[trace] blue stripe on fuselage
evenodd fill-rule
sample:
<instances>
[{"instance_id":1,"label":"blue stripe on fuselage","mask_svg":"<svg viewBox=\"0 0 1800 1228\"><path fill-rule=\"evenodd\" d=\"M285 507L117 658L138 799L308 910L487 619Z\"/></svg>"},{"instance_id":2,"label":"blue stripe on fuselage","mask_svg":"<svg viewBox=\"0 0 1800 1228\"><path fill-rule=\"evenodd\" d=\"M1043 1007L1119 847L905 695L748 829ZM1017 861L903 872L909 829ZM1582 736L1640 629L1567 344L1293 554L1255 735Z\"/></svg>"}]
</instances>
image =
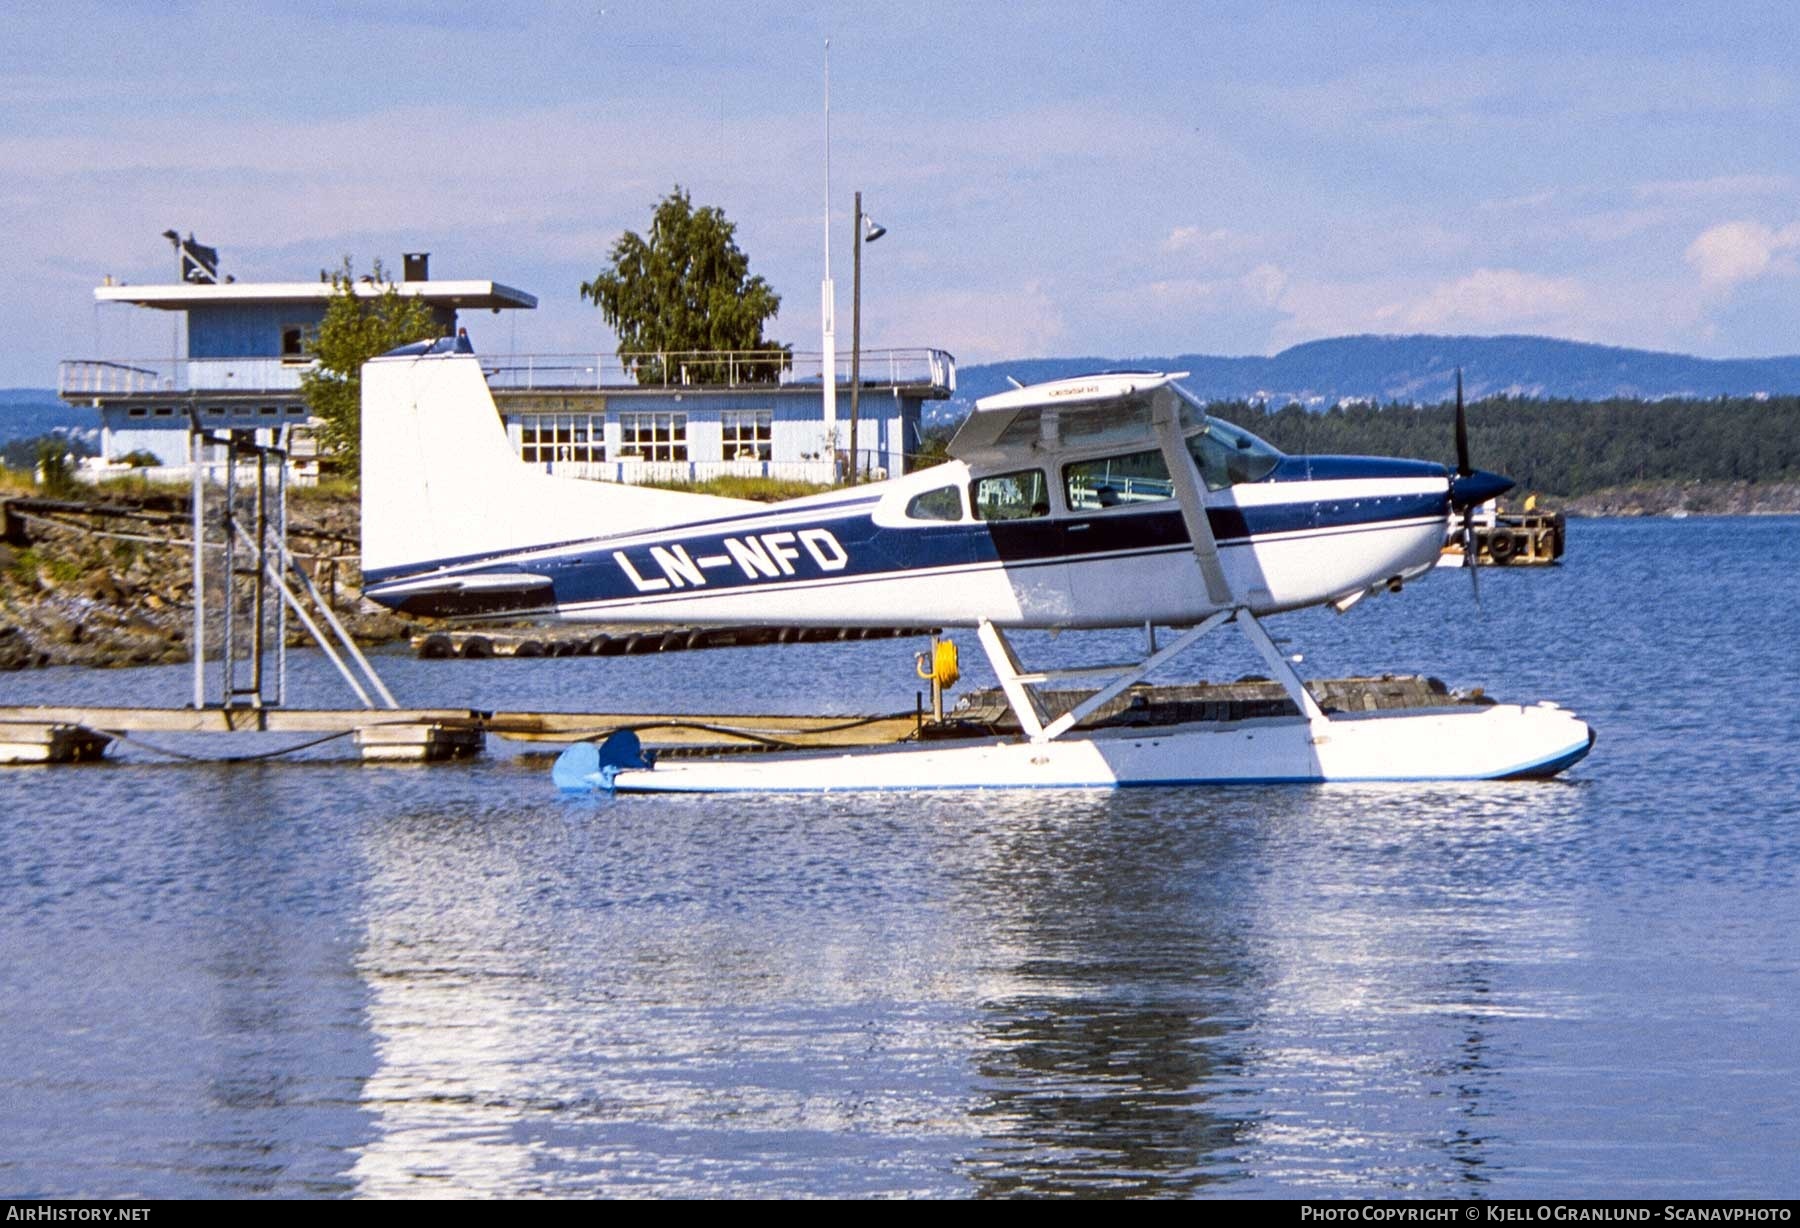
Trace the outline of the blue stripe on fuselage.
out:
<instances>
[{"instance_id":1,"label":"blue stripe on fuselage","mask_svg":"<svg viewBox=\"0 0 1800 1228\"><path fill-rule=\"evenodd\" d=\"M453 566L458 576L526 570L551 580L556 605L569 606L825 579L865 578L980 564L1021 565L1187 545L1188 539L1180 512L1173 502L1150 511L1125 509L1074 516L998 522L914 523L902 528L877 526L868 510L872 501L859 500L811 508L775 507L766 514L702 522L656 533L593 539L564 548L551 547L471 558L467 567L448 561L428 567L386 569L369 584ZM1208 520L1220 545L1241 544L1255 537L1441 517L1447 514L1447 490L1249 507L1209 507ZM1312 479L1442 476L1442 467L1416 462L1314 457L1309 459ZM820 512L817 518L796 518L804 511ZM1280 480L1301 480L1283 472Z\"/></svg>"},{"instance_id":2,"label":"blue stripe on fuselage","mask_svg":"<svg viewBox=\"0 0 1800 1228\"><path fill-rule=\"evenodd\" d=\"M1405 479L1430 478L1448 480L1448 471L1443 465L1424 461L1396 458L1324 455L1320 456L1290 455L1283 457L1277 466L1262 480L1269 482Z\"/></svg>"}]
</instances>

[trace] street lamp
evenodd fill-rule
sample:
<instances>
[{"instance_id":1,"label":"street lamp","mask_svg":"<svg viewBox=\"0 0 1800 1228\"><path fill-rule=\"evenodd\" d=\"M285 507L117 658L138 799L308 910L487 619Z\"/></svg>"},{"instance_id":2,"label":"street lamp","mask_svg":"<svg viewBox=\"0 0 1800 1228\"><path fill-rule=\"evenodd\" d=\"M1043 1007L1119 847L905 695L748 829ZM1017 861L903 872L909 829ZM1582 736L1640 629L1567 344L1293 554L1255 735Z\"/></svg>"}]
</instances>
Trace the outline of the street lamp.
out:
<instances>
[{"instance_id":1,"label":"street lamp","mask_svg":"<svg viewBox=\"0 0 1800 1228\"><path fill-rule=\"evenodd\" d=\"M861 194L859 190L855 194L855 235L853 269L853 320L849 438L850 484L856 484L859 460L858 445L858 430L860 387L860 278L862 245L866 242L874 242L886 233L886 229L873 221L862 211Z\"/></svg>"}]
</instances>

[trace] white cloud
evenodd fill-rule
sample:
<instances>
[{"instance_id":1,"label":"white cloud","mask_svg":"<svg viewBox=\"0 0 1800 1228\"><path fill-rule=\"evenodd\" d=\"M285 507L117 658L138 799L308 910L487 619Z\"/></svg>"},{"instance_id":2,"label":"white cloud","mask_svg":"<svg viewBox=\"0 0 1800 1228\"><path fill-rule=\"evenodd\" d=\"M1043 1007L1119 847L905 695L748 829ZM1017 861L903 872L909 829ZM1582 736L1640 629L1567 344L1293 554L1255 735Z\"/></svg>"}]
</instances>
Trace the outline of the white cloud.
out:
<instances>
[{"instance_id":1,"label":"white cloud","mask_svg":"<svg viewBox=\"0 0 1800 1228\"><path fill-rule=\"evenodd\" d=\"M1794 176L1782 174L1742 174L1718 176L1700 179L1650 181L1636 185L1632 192L1641 199L1656 200L1695 201L1747 196L1792 195L1796 185Z\"/></svg>"},{"instance_id":2,"label":"white cloud","mask_svg":"<svg viewBox=\"0 0 1800 1228\"><path fill-rule=\"evenodd\" d=\"M1161 245L1163 251L1169 253L1193 253L1210 254L1234 249L1242 245L1243 238L1229 228L1219 227L1210 229L1198 226L1175 226Z\"/></svg>"},{"instance_id":3,"label":"white cloud","mask_svg":"<svg viewBox=\"0 0 1800 1228\"><path fill-rule=\"evenodd\" d=\"M1482 268L1460 279L1437 286L1404 310L1403 317L1407 327L1426 330L1503 330L1560 323L1579 313L1588 296L1578 279L1548 277L1518 270Z\"/></svg>"},{"instance_id":4,"label":"white cloud","mask_svg":"<svg viewBox=\"0 0 1800 1228\"><path fill-rule=\"evenodd\" d=\"M1247 291L1264 307L1277 306L1288 283L1288 276L1279 266L1268 263L1258 265L1239 279L1240 286Z\"/></svg>"},{"instance_id":5,"label":"white cloud","mask_svg":"<svg viewBox=\"0 0 1800 1228\"><path fill-rule=\"evenodd\" d=\"M1554 188L1498 199L1487 200L1480 203L1479 208L1485 211L1537 210L1553 203L1557 197L1557 192Z\"/></svg>"},{"instance_id":6,"label":"white cloud","mask_svg":"<svg viewBox=\"0 0 1800 1228\"><path fill-rule=\"evenodd\" d=\"M1013 290L941 290L899 297L881 306L879 322L871 335L866 303L864 345L872 348L926 344L950 346L961 364L1054 355L1069 345L1070 332L1058 297L1044 286L1033 282ZM847 346L847 312L840 311L838 345Z\"/></svg>"},{"instance_id":7,"label":"white cloud","mask_svg":"<svg viewBox=\"0 0 1800 1228\"><path fill-rule=\"evenodd\" d=\"M1422 279L1324 280L1296 279L1282 292L1278 306L1286 318L1269 331L1270 349L1335 335L1425 331L1461 334L1534 333L1607 344L1677 349L1707 341L1702 299L1690 280L1678 275L1610 279L1598 287L1583 279L1545 276L1509 268L1485 268L1440 283Z\"/></svg>"},{"instance_id":8,"label":"white cloud","mask_svg":"<svg viewBox=\"0 0 1800 1228\"><path fill-rule=\"evenodd\" d=\"M1756 221L1732 221L1713 226L1700 234L1686 250L1685 259L1697 272L1705 286L1715 289L1726 289L1740 282L1751 280L1773 271L1788 273L1794 272L1793 252L1800 248L1800 223L1792 223L1778 230Z\"/></svg>"}]
</instances>

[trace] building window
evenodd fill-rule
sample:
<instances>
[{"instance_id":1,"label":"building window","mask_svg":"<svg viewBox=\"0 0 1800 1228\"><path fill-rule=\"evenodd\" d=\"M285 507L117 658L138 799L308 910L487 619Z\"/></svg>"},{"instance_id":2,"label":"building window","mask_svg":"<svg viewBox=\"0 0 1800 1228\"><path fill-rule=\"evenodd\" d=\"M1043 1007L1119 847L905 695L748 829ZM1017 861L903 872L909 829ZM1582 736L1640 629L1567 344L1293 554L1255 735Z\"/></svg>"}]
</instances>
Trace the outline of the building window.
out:
<instances>
[{"instance_id":1,"label":"building window","mask_svg":"<svg viewBox=\"0 0 1800 1228\"><path fill-rule=\"evenodd\" d=\"M536 464L554 462L600 462L606 459L604 436L604 415L572 414L523 415L519 420L520 434L520 457L524 462Z\"/></svg>"},{"instance_id":2,"label":"building window","mask_svg":"<svg viewBox=\"0 0 1800 1228\"><path fill-rule=\"evenodd\" d=\"M317 325L283 324L280 330L281 341L280 355L283 360L290 361L306 360L310 358L309 350L316 341Z\"/></svg>"},{"instance_id":3,"label":"building window","mask_svg":"<svg viewBox=\"0 0 1800 1228\"><path fill-rule=\"evenodd\" d=\"M634 459L656 462L688 461L686 413L621 413L619 417L621 459Z\"/></svg>"},{"instance_id":4,"label":"building window","mask_svg":"<svg viewBox=\"0 0 1800 1228\"><path fill-rule=\"evenodd\" d=\"M721 416L722 456L725 461L745 460L772 461L772 410L751 410L747 411L722 411Z\"/></svg>"}]
</instances>

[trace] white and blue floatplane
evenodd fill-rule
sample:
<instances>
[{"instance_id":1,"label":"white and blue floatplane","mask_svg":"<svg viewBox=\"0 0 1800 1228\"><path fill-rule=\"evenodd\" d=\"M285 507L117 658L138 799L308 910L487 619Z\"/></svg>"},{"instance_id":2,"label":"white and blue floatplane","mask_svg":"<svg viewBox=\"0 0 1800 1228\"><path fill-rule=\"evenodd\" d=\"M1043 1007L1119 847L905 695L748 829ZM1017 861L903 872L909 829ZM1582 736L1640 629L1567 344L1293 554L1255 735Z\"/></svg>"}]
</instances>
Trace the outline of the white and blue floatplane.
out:
<instances>
[{"instance_id":1,"label":"white and blue floatplane","mask_svg":"<svg viewBox=\"0 0 1800 1228\"><path fill-rule=\"evenodd\" d=\"M1021 738L824 753L778 753L653 763L626 733L603 749L580 743L558 762L559 785L648 791L1079 787L1204 783L1503 779L1552 775L1583 758L1595 738L1587 724L1551 703L1327 714L1261 625L1266 616L1327 603L1341 610L1432 569L1452 519L1512 486L1508 479L1469 468L1459 400L1457 469L1411 460L1287 455L1215 416L1168 373L1109 373L1019 388L980 400L950 444L950 462L888 481L772 504L554 477L523 465L511 449L477 359L451 342L406 347L363 368L363 553L366 596L402 612L469 619L502 617L655 624L973 627L1023 731ZM1292 716L1135 729L1079 729L1080 722L1158 667L1228 625L1246 636L1298 709ZM1020 628L1075 629L1177 627L1173 640L1133 662L1080 669L1032 670L1021 663L1007 636ZM1095 691L1075 709L1052 719L1036 688L1073 681Z\"/></svg>"}]
</instances>

